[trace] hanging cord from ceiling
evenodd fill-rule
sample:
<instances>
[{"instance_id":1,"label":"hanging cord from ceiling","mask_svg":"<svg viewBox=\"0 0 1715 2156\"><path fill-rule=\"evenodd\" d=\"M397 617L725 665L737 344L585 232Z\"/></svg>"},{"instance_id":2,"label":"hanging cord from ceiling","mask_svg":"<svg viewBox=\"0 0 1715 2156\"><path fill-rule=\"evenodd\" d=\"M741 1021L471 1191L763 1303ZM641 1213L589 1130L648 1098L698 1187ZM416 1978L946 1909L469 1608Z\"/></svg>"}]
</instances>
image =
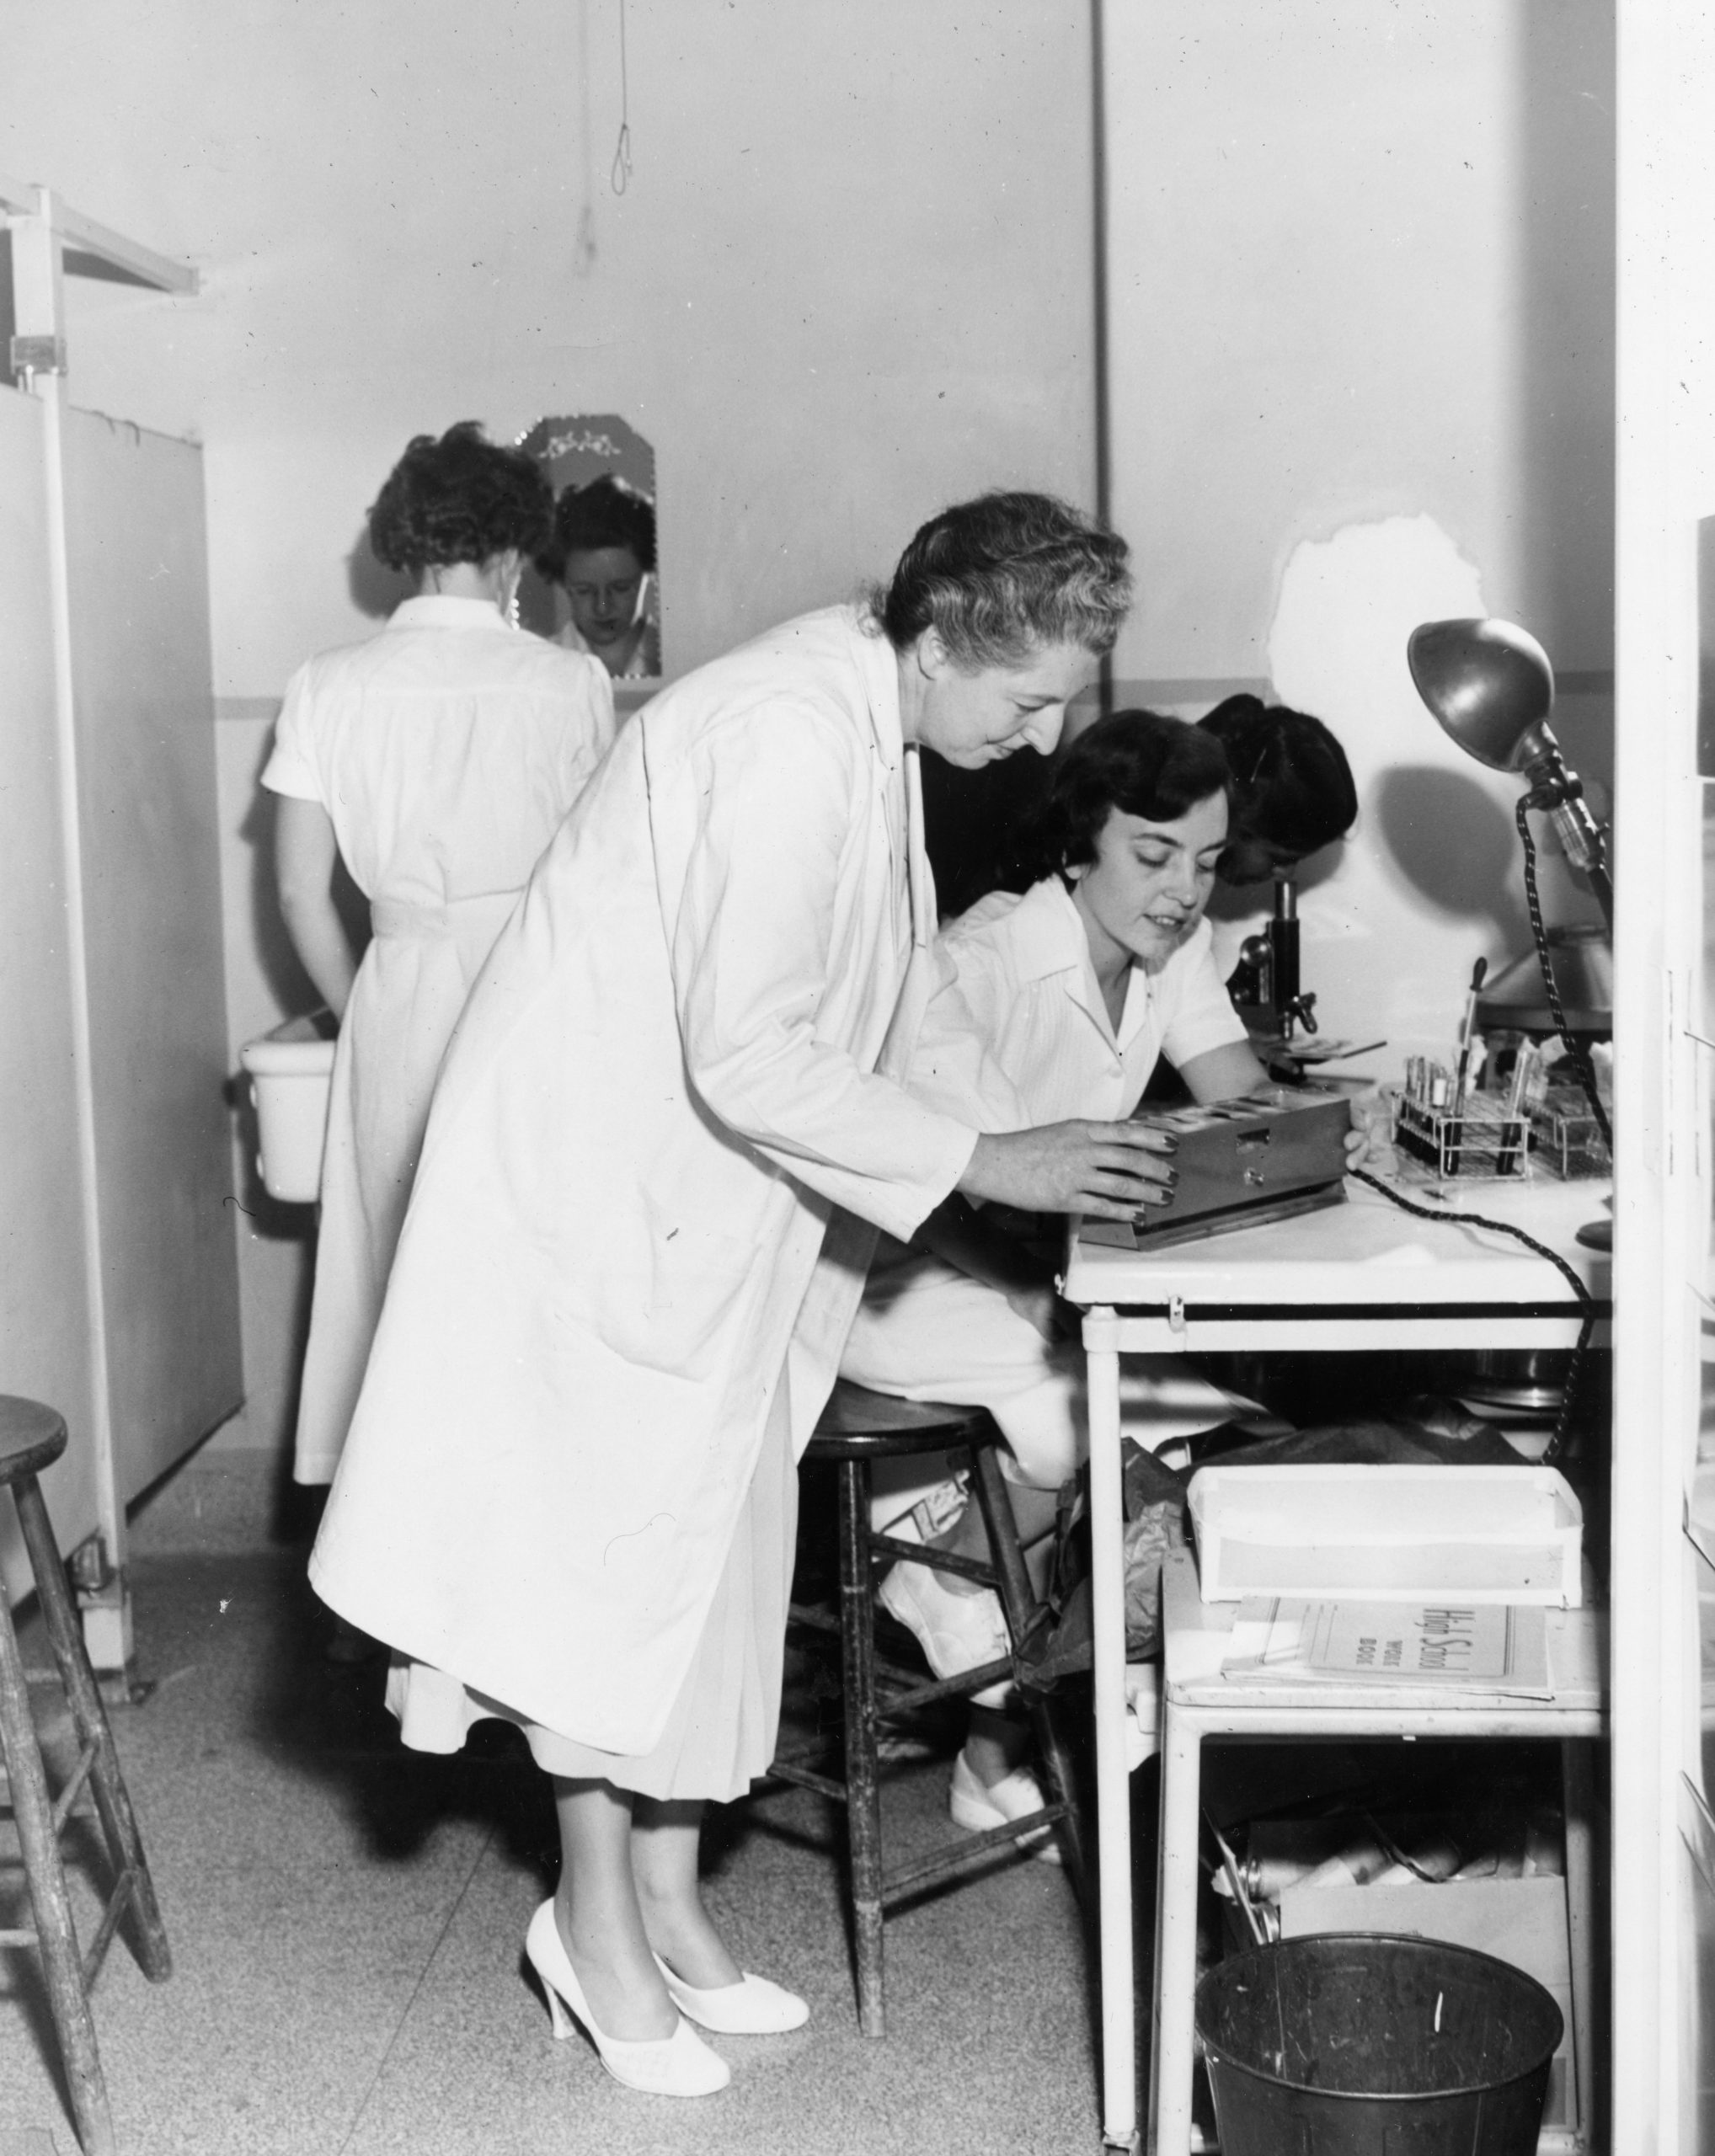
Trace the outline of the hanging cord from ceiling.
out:
<instances>
[{"instance_id":1,"label":"hanging cord from ceiling","mask_svg":"<svg viewBox=\"0 0 1715 2156\"><path fill-rule=\"evenodd\" d=\"M622 119L609 179L614 194L622 195L627 190L633 169L628 115L628 77L626 29L626 0L619 0L619 17L622 96Z\"/></svg>"}]
</instances>

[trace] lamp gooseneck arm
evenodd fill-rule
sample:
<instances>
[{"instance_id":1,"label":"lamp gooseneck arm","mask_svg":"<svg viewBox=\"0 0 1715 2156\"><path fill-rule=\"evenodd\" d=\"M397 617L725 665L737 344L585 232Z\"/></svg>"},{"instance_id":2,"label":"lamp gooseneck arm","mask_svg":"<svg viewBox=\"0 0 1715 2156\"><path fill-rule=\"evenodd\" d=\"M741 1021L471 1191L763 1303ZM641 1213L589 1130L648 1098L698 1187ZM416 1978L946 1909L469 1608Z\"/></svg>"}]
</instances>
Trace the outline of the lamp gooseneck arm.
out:
<instances>
[{"instance_id":1,"label":"lamp gooseneck arm","mask_svg":"<svg viewBox=\"0 0 1715 2156\"><path fill-rule=\"evenodd\" d=\"M1524 799L1524 807L1549 814L1565 857L1588 878L1611 930L1613 919L1612 883L1607 863L1605 836L1585 800L1581 780L1567 766L1551 730L1545 724L1535 731L1534 752L1524 769L1531 787Z\"/></svg>"}]
</instances>

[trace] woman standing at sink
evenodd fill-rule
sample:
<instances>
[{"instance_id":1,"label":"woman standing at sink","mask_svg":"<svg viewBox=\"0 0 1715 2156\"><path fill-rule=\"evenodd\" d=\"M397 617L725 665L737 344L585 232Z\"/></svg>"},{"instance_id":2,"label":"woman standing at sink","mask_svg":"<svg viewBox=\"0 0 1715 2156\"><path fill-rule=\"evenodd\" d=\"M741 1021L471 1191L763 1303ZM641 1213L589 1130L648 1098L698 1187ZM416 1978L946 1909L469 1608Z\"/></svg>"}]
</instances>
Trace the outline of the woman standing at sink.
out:
<instances>
[{"instance_id":1,"label":"woman standing at sink","mask_svg":"<svg viewBox=\"0 0 1715 2156\"><path fill-rule=\"evenodd\" d=\"M296 1479L313 1485L332 1481L360 1386L414 1177L435 1076L469 989L539 855L606 752L615 728L610 675L596 659L560 650L510 626L507 611L521 564L546 542L553 513L548 484L528 456L491 444L468 422L411 441L369 512L370 543L379 561L414 575L418 587L373 638L313 657L290 683L263 784L277 796L276 867L281 908L296 952L340 1025L323 1161L315 1286L297 1436ZM337 860L370 900L372 941L355 961L332 895Z\"/></svg>"}]
</instances>

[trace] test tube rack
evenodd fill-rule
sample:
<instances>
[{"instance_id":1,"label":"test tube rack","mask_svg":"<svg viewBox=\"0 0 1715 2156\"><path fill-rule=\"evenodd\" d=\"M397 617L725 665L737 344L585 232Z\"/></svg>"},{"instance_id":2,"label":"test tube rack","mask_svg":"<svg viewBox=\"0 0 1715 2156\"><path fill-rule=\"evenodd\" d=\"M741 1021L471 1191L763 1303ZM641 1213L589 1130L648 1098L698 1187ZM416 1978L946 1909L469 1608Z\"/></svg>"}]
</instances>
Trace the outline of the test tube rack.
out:
<instances>
[{"instance_id":1,"label":"test tube rack","mask_svg":"<svg viewBox=\"0 0 1715 2156\"><path fill-rule=\"evenodd\" d=\"M1555 1087L1531 1108L1536 1158L1555 1175L1565 1180L1599 1177L1612 1173L1611 1157L1592 1111L1580 1090Z\"/></svg>"},{"instance_id":2,"label":"test tube rack","mask_svg":"<svg viewBox=\"0 0 1715 2156\"><path fill-rule=\"evenodd\" d=\"M1407 1094L1398 1101L1395 1122L1395 1139L1398 1150L1444 1177L1522 1180L1529 1176L1531 1119L1525 1107L1509 1114L1507 1103L1498 1097L1473 1091L1467 1095L1461 1113Z\"/></svg>"}]
</instances>

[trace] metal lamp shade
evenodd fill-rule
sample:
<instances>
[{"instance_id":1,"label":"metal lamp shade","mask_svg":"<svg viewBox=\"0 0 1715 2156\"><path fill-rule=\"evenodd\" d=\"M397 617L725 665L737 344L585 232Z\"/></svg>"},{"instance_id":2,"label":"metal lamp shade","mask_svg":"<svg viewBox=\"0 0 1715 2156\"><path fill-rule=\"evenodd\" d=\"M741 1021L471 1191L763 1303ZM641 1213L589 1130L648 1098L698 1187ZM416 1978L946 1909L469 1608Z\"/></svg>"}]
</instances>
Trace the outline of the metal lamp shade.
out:
<instances>
[{"instance_id":1,"label":"metal lamp shade","mask_svg":"<svg viewBox=\"0 0 1715 2156\"><path fill-rule=\"evenodd\" d=\"M1408 660L1417 690L1445 731L1473 758L1496 770L1522 773L1541 755L1545 744L1540 731L1553 704L1554 684L1552 666L1543 648L1527 632L1504 620L1472 618L1427 622L1413 632L1408 643Z\"/></svg>"}]
</instances>

